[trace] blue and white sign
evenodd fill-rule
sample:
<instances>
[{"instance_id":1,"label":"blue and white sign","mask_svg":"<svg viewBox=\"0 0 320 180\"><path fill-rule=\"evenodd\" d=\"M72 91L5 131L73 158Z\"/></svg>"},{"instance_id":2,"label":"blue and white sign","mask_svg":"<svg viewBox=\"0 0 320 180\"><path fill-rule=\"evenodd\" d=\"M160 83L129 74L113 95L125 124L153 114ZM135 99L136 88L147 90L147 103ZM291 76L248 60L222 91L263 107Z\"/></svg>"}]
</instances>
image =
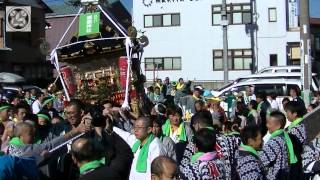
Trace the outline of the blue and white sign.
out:
<instances>
[{"instance_id":1,"label":"blue and white sign","mask_svg":"<svg viewBox=\"0 0 320 180\"><path fill-rule=\"evenodd\" d=\"M299 1L297 0L288 0L288 21L289 29L294 29L299 28Z\"/></svg>"},{"instance_id":2,"label":"blue and white sign","mask_svg":"<svg viewBox=\"0 0 320 180\"><path fill-rule=\"evenodd\" d=\"M169 4L178 3L182 2L180 3L189 2L193 2L202 1L200 0L142 0L142 3L145 5L143 6L150 7L154 4Z\"/></svg>"}]
</instances>

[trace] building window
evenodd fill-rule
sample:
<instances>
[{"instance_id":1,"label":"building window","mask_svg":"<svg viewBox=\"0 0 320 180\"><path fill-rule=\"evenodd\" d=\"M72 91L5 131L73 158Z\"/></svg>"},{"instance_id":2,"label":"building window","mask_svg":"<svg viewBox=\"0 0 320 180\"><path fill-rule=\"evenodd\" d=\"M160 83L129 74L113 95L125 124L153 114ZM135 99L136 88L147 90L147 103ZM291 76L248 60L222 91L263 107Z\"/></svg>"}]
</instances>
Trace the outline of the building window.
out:
<instances>
[{"instance_id":1,"label":"building window","mask_svg":"<svg viewBox=\"0 0 320 180\"><path fill-rule=\"evenodd\" d=\"M147 27L152 27L153 25L153 16L144 16L144 26Z\"/></svg>"},{"instance_id":2,"label":"building window","mask_svg":"<svg viewBox=\"0 0 320 180\"><path fill-rule=\"evenodd\" d=\"M228 69L231 70L249 70L251 69L252 61L252 50L250 49L234 49L232 50L228 50ZM213 70L216 71L223 70L223 51L221 50L214 50L213 53Z\"/></svg>"},{"instance_id":3,"label":"building window","mask_svg":"<svg viewBox=\"0 0 320 180\"><path fill-rule=\"evenodd\" d=\"M156 58L145 58L145 69L146 71L161 70L181 70L181 57L158 57Z\"/></svg>"},{"instance_id":4,"label":"building window","mask_svg":"<svg viewBox=\"0 0 320 180\"><path fill-rule=\"evenodd\" d=\"M144 18L144 27L158 27L175 26L180 26L180 14L174 13L176 14L163 14L149 15L145 15Z\"/></svg>"},{"instance_id":5,"label":"building window","mask_svg":"<svg viewBox=\"0 0 320 180\"><path fill-rule=\"evenodd\" d=\"M172 19L172 24L170 25L175 26L180 26L180 14L173 14L171 15Z\"/></svg>"},{"instance_id":6,"label":"building window","mask_svg":"<svg viewBox=\"0 0 320 180\"><path fill-rule=\"evenodd\" d=\"M216 70L222 70L223 68L223 51L221 50L217 50L213 51L213 69Z\"/></svg>"},{"instance_id":7,"label":"building window","mask_svg":"<svg viewBox=\"0 0 320 180\"><path fill-rule=\"evenodd\" d=\"M170 26L172 23L172 19L170 14L168 15L163 15L163 26Z\"/></svg>"},{"instance_id":8,"label":"building window","mask_svg":"<svg viewBox=\"0 0 320 180\"><path fill-rule=\"evenodd\" d=\"M251 8L250 4L230 4L226 6L227 10L227 18L229 22L229 24L249 24L252 22L251 13ZM213 6L212 7L212 25L220 25L222 16L221 17L222 5L215 5Z\"/></svg>"},{"instance_id":9,"label":"building window","mask_svg":"<svg viewBox=\"0 0 320 180\"><path fill-rule=\"evenodd\" d=\"M277 22L277 13L276 8L268 8L268 12L269 22Z\"/></svg>"},{"instance_id":10,"label":"building window","mask_svg":"<svg viewBox=\"0 0 320 180\"><path fill-rule=\"evenodd\" d=\"M220 25L222 17L221 14L222 7L220 6L212 6L212 24L215 25Z\"/></svg>"},{"instance_id":11,"label":"building window","mask_svg":"<svg viewBox=\"0 0 320 180\"><path fill-rule=\"evenodd\" d=\"M277 66L278 63L277 58L277 54L270 54L270 58L269 56L270 62L270 66Z\"/></svg>"},{"instance_id":12,"label":"building window","mask_svg":"<svg viewBox=\"0 0 320 180\"><path fill-rule=\"evenodd\" d=\"M300 47L299 43L288 43L287 46L287 50L288 58L287 65L300 65Z\"/></svg>"},{"instance_id":13,"label":"building window","mask_svg":"<svg viewBox=\"0 0 320 180\"><path fill-rule=\"evenodd\" d=\"M154 16L153 17L153 27L160 27L162 24L162 16L160 15L156 15Z\"/></svg>"}]
</instances>

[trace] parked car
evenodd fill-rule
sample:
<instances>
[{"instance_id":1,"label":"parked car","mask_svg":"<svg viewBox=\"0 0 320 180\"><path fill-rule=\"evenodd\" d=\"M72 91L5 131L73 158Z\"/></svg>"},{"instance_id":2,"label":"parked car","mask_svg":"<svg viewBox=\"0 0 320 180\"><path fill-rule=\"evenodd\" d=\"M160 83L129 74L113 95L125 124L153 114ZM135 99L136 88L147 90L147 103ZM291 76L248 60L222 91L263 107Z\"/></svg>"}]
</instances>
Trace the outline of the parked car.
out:
<instances>
[{"instance_id":1,"label":"parked car","mask_svg":"<svg viewBox=\"0 0 320 180\"><path fill-rule=\"evenodd\" d=\"M293 79L299 81L301 81L301 73L293 72L289 72L285 73L270 73L256 74L245 76L238 78L232 82L228 84L227 84L220 88L214 91L222 91L222 90L238 83L243 82L249 80L270 79L268 80L272 81L274 79L285 79L283 80L289 79L287 80ZM312 74L312 79L311 83L312 91L319 91L319 82L315 73Z\"/></svg>"},{"instance_id":2,"label":"parked car","mask_svg":"<svg viewBox=\"0 0 320 180\"><path fill-rule=\"evenodd\" d=\"M237 83L226 88L220 91L213 91L211 92L213 96L218 97L222 97L220 98L225 99L226 97L234 92L245 92L248 87L254 87L254 94L257 94L263 92L267 94L271 94L273 93L277 95L276 101L277 101L280 107L282 107L282 101L284 97L289 96L289 90L292 88L301 89L302 85L301 80L293 79L250 79L245 81ZM228 109L226 104L225 102L222 106L226 109Z\"/></svg>"},{"instance_id":3,"label":"parked car","mask_svg":"<svg viewBox=\"0 0 320 180\"><path fill-rule=\"evenodd\" d=\"M20 86L25 93L25 91L31 91L29 90L34 89L38 92L40 92L43 90L40 87L32 85L25 85L19 86L11 85L5 85L1 88L3 88L2 93L5 94L17 95L19 90L18 90Z\"/></svg>"},{"instance_id":4,"label":"parked car","mask_svg":"<svg viewBox=\"0 0 320 180\"><path fill-rule=\"evenodd\" d=\"M245 81L237 83L226 88L220 91L213 91L211 92L213 96L218 97L224 96L232 92L240 92L245 91L247 87L252 86L254 86L254 93L258 93L262 91L263 91L268 94L273 93L274 93L278 96L285 96L289 95L289 94L288 90L293 87L297 87L301 90L301 81L294 79L250 79Z\"/></svg>"}]
</instances>

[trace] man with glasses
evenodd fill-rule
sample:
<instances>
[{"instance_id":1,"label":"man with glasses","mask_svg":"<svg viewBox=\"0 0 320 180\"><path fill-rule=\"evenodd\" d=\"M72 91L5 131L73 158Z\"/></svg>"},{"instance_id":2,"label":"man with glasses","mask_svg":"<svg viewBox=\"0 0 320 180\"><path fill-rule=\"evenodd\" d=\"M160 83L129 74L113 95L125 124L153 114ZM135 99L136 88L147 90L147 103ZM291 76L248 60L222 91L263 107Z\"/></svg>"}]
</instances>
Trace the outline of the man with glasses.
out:
<instances>
[{"instance_id":1,"label":"man with glasses","mask_svg":"<svg viewBox=\"0 0 320 180\"><path fill-rule=\"evenodd\" d=\"M73 129L77 128L81 122L83 114L83 110L82 103L78 100L71 100L65 111L65 122L60 124L55 125L51 128L51 132L53 136L58 136L63 135L67 133ZM56 171L54 167L54 172L52 173L53 179L77 179L78 171L76 165L72 163L72 158L70 154L68 153L58 157L57 165L56 166L54 162L51 166L55 166L58 168ZM70 152L71 148L71 143L66 146L67 148L60 150L63 152Z\"/></svg>"},{"instance_id":2,"label":"man with glasses","mask_svg":"<svg viewBox=\"0 0 320 180\"><path fill-rule=\"evenodd\" d=\"M140 179L151 179L151 162L157 157L166 154L159 139L152 134L153 127L153 123L151 119L147 117L139 117L134 123L134 134L130 134L130 133L115 127L113 129L121 138L125 140L132 149L134 156L133 162L131 168L129 179L131 180Z\"/></svg>"},{"instance_id":3,"label":"man with glasses","mask_svg":"<svg viewBox=\"0 0 320 180\"><path fill-rule=\"evenodd\" d=\"M82 110L81 103L77 101L71 101L69 105L66 108L65 117L67 121L71 127L72 129L76 127L80 124L82 117L83 112Z\"/></svg>"}]
</instances>

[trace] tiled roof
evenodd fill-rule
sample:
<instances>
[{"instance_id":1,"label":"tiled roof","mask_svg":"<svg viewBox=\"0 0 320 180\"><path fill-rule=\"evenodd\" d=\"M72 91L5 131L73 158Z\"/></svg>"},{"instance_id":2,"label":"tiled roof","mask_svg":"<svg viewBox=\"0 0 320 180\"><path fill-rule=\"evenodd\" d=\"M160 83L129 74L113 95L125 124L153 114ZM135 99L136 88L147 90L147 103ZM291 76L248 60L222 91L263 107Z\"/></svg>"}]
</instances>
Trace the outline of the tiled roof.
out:
<instances>
[{"instance_id":1,"label":"tiled roof","mask_svg":"<svg viewBox=\"0 0 320 180\"><path fill-rule=\"evenodd\" d=\"M68 0L43 0L53 11L53 13L48 13L47 16L65 15L75 14L77 13L79 8L77 7L72 6L72 5L68 3L67 4Z\"/></svg>"},{"instance_id":2,"label":"tiled roof","mask_svg":"<svg viewBox=\"0 0 320 180\"><path fill-rule=\"evenodd\" d=\"M310 25L320 25L320 18L310 18Z\"/></svg>"},{"instance_id":3,"label":"tiled roof","mask_svg":"<svg viewBox=\"0 0 320 180\"><path fill-rule=\"evenodd\" d=\"M79 7L75 7L69 4L68 1L69 0L43 0L53 11L53 13L50 13L46 15L49 16L66 15L74 14L77 14ZM118 0L108 0L109 4L113 5L116 4L116 5L122 1Z\"/></svg>"},{"instance_id":4,"label":"tiled roof","mask_svg":"<svg viewBox=\"0 0 320 180\"><path fill-rule=\"evenodd\" d=\"M52 13L52 10L48 7L46 3L45 3L41 0L10 0L4 1L6 0L0 0L0 2L12 3L13 4L26 5L31 6L37 8L41 8L45 10L47 14L48 13Z\"/></svg>"}]
</instances>

